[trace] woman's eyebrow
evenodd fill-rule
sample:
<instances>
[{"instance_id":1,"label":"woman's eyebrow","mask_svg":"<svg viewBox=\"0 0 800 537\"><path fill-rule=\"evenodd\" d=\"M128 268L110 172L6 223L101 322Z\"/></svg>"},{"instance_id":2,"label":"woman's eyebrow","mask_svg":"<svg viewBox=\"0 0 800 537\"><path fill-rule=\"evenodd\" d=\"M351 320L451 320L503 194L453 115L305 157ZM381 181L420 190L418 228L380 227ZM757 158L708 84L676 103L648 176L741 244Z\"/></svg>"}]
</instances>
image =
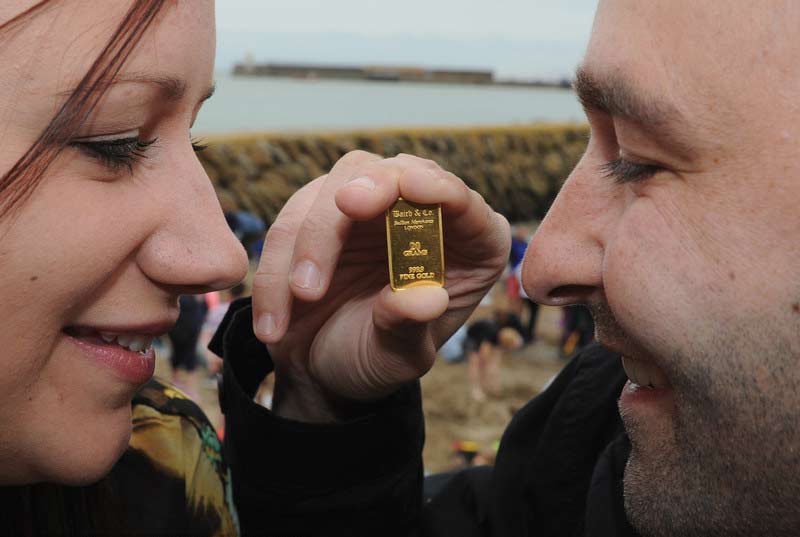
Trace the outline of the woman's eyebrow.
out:
<instances>
[{"instance_id":1,"label":"woman's eyebrow","mask_svg":"<svg viewBox=\"0 0 800 537\"><path fill-rule=\"evenodd\" d=\"M100 83L98 88L104 91L116 85L128 83L134 83L151 85L157 87L163 97L171 102L177 102L184 98L187 92L188 85L184 80L168 75L158 75L138 73L128 73L118 76L106 83ZM198 104L208 100L214 93L216 88L216 84L211 84L199 99ZM69 96L80 90L75 89L70 91L63 92L58 95Z\"/></svg>"}]
</instances>

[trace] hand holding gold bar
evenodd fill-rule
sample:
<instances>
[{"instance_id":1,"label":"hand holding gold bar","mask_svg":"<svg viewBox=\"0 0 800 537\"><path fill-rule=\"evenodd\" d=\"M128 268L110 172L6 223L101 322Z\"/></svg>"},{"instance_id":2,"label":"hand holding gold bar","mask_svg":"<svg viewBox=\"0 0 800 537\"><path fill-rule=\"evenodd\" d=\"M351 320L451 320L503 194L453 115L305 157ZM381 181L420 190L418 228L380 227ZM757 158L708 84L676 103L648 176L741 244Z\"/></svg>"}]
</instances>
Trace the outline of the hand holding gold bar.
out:
<instances>
[{"instance_id":1,"label":"hand holding gold bar","mask_svg":"<svg viewBox=\"0 0 800 537\"><path fill-rule=\"evenodd\" d=\"M354 401L376 401L423 374L436 361L436 349L461 326L502 272L508 257L510 234L507 222L459 179L430 161L407 155L384 159L360 151L345 156L333 169L293 195L270 228L259 267L254 279L253 320L258 339L267 345L276 370L276 414L292 419L323 422L350 419ZM375 262L383 258L384 247L390 252L391 287L386 285L387 272L375 272ZM442 245L445 231L449 241L447 287Z\"/></svg>"},{"instance_id":2,"label":"hand holding gold bar","mask_svg":"<svg viewBox=\"0 0 800 537\"><path fill-rule=\"evenodd\" d=\"M386 228L391 290L397 291L416 286L427 285L444 286L444 263L441 206L437 204L418 204L400 198L395 204L386 211Z\"/></svg>"}]
</instances>

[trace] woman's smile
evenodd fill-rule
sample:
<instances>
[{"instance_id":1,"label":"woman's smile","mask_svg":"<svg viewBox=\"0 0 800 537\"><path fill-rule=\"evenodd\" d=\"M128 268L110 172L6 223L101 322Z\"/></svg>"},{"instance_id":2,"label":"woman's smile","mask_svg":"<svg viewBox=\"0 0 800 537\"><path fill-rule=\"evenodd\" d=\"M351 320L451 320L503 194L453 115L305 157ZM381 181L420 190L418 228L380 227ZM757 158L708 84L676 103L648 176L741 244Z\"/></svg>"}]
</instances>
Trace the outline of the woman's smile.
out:
<instances>
[{"instance_id":1,"label":"woman's smile","mask_svg":"<svg viewBox=\"0 0 800 537\"><path fill-rule=\"evenodd\" d=\"M116 375L124 380L137 385L143 384L153 376L155 365L155 352L152 345L155 338L165 334L174 324L174 320L126 326L110 327L88 326L68 326L63 331L67 338L80 349L85 355L104 367L110 367Z\"/></svg>"}]
</instances>

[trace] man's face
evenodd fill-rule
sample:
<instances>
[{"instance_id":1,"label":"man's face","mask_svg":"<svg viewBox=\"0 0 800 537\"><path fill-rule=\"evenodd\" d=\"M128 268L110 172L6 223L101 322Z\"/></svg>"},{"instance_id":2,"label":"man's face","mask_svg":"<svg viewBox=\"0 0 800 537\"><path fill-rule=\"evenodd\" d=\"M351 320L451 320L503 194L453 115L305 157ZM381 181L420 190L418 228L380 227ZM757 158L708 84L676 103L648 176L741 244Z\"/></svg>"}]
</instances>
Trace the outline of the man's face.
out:
<instances>
[{"instance_id":1,"label":"man's face","mask_svg":"<svg viewBox=\"0 0 800 537\"><path fill-rule=\"evenodd\" d=\"M547 304L588 303L594 312L599 340L623 355L629 377L655 390L626 385L619 404L633 448L625 476L626 509L631 522L643 535L795 535L800 521L800 249L800 4L796 0L722 1L601 0L589 49L577 83L593 132L585 157L571 175L527 251L522 280L529 295Z\"/></svg>"}]
</instances>

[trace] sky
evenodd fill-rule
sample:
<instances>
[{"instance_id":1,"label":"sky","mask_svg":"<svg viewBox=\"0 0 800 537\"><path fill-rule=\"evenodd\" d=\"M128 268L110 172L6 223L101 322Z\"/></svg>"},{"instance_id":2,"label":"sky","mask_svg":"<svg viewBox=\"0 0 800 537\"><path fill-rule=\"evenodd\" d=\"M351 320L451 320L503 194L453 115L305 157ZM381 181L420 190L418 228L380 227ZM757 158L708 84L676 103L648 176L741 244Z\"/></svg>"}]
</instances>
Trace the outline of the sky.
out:
<instances>
[{"instance_id":1,"label":"sky","mask_svg":"<svg viewBox=\"0 0 800 537\"><path fill-rule=\"evenodd\" d=\"M502 78L560 78L570 76L581 59L588 41L597 0L404 0L400 2L385 0L217 0L217 70L224 72L249 54L258 62L302 62L306 63L415 65L444 68L475 68L492 69Z\"/></svg>"}]
</instances>

